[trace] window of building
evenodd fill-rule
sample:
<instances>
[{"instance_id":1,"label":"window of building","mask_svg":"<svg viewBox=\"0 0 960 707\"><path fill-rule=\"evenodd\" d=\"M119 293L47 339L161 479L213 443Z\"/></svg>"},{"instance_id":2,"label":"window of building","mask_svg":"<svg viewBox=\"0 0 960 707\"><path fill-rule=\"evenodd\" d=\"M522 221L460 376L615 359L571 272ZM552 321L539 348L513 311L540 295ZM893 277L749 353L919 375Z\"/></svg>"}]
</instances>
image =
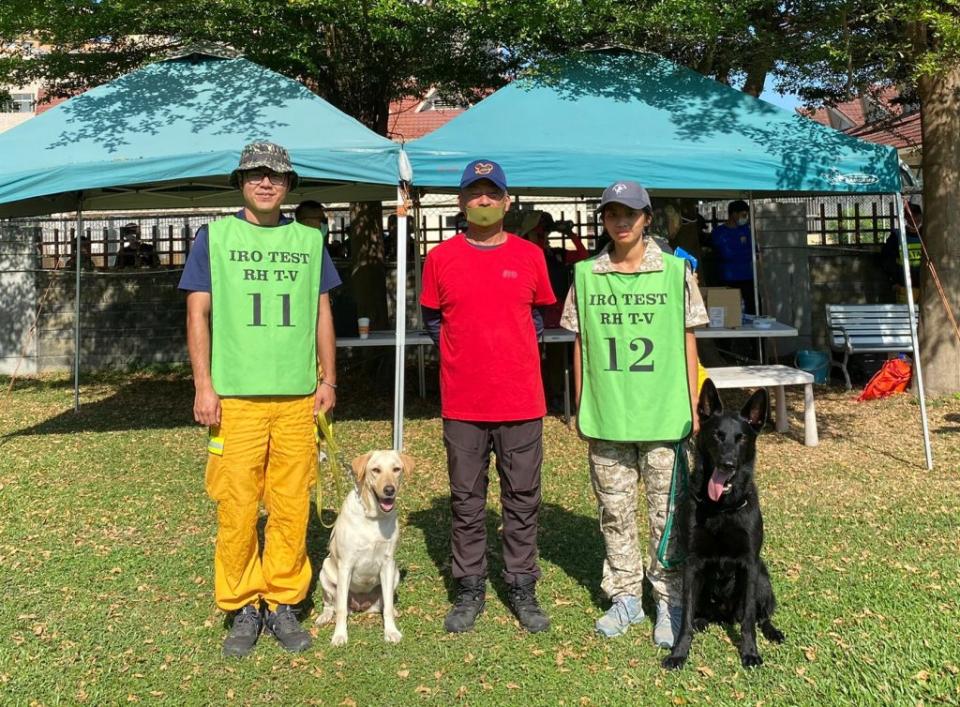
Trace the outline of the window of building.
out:
<instances>
[{"instance_id":1,"label":"window of building","mask_svg":"<svg viewBox=\"0 0 960 707\"><path fill-rule=\"evenodd\" d=\"M15 113L30 113L34 112L34 98L33 94L27 93L11 93L9 99L0 103L0 112Z\"/></svg>"}]
</instances>

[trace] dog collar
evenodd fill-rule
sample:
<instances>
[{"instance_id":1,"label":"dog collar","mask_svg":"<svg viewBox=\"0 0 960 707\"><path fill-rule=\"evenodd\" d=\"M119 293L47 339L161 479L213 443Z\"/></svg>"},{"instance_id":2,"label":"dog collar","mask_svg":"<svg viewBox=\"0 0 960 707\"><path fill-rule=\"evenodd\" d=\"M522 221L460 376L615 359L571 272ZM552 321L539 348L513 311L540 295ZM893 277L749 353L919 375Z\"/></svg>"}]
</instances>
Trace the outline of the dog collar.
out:
<instances>
[{"instance_id":1,"label":"dog collar","mask_svg":"<svg viewBox=\"0 0 960 707\"><path fill-rule=\"evenodd\" d=\"M748 505L749 498L745 498L741 504L733 508L721 507L714 507L715 512L724 513L732 513L741 510ZM695 493L691 493L693 499L699 504L703 504L703 499Z\"/></svg>"}]
</instances>

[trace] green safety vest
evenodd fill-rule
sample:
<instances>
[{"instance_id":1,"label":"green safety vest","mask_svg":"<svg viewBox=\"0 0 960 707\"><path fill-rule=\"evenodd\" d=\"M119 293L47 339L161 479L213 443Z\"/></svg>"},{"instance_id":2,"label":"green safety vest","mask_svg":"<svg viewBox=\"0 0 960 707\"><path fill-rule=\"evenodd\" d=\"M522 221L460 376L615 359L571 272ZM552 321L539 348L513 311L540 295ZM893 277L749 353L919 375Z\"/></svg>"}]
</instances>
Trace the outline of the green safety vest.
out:
<instances>
[{"instance_id":1,"label":"green safety vest","mask_svg":"<svg viewBox=\"0 0 960 707\"><path fill-rule=\"evenodd\" d=\"M922 259L922 242L915 236L908 236L907 241L907 248L910 267L915 270L920 267ZM903 262L902 251L898 243L896 263L902 267Z\"/></svg>"},{"instance_id":2,"label":"green safety vest","mask_svg":"<svg viewBox=\"0 0 960 707\"><path fill-rule=\"evenodd\" d=\"M212 326L211 373L214 390L221 396L306 395L314 391L317 385L316 328L322 265L322 237L317 230L294 222L280 226L261 227L232 215L209 224L209 247L212 288Z\"/></svg>"},{"instance_id":3,"label":"green safety vest","mask_svg":"<svg viewBox=\"0 0 960 707\"><path fill-rule=\"evenodd\" d=\"M685 265L682 259L663 253L663 271L635 273L593 273L594 258L580 262L575 265L576 298L579 316L582 371L582 387L577 420L583 435L598 439L627 442L680 440L688 436L692 428L689 385L686 364L685 329Z\"/></svg>"}]
</instances>

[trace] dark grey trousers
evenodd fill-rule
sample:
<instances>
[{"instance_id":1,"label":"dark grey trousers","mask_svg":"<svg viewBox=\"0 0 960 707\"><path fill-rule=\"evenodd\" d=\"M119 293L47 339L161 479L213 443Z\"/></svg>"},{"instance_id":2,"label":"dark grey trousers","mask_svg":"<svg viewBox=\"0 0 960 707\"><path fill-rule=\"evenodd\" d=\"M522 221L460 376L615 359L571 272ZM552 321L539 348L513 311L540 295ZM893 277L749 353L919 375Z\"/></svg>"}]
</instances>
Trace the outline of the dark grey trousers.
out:
<instances>
[{"instance_id":1,"label":"dark grey trousers","mask_svg":"<svg viewBox=\"0 0 960 707\"><path fill-rule=\"evenodd\" d=\"M505 580L512 585L519 575L541 576L537 561L538 514L541 501L540 479L543 456L542 438L543 426L542 419L501 423L477 422L443 419L443 426L451 493L452 524L451 541L453 559L452 574L454 578L487 574L485 512L491 451L496 454L496 467L500 480L503 530L502 535Z\"/></svg>"}]
</instances>

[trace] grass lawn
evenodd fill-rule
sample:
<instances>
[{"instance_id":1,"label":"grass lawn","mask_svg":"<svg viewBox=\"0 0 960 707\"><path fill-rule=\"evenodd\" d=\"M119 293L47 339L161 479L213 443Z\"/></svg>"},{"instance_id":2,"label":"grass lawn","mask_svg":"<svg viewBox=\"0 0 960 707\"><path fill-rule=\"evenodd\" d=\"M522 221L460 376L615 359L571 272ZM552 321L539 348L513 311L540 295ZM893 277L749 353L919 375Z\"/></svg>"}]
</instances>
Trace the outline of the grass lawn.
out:
<instances>
[{"instance_id":1,"label":"grass lawn","mask_svg":"<svg viewBox=\"0 0 960 707\"><path fill-rule=\"evenodd\" d=\"M587 473L585 444L553 416L545 421L544 505L541 515L541 601L554 621L548 634L525 635L504 606L497 537L499 488L492 482L489 522L493 588L475 633L446 636L441 623L449 602L447 574L449 515L444 453L436 402L410 397L406 447L420 464L401 493L399 625L405 636L399 645L384 644L379 617L350 617L348 647L330 647L331 625L315 631L315 646L294 657L266 638L245 662L220 658L225 625L211 598L215 511L202 488L206 433L191 422L192 386L182 372L93 377L83 384L81 413L73 414L71 381L57 378L0 382L0 701L6 704L218 703L363 705L380 704L871 704L960 703L960 400L930 401L936 472L924 471L918 405L907 395L862 405L840 389L817 389L821 445L803 447L799 393L790 398L792 429L787 435L767 433L759 439L759 482L767 532L765 551L779 605L776 623L788 637L780 647L759 639L765 666L749 673L739 667L736 633L713 627L696 639L687 667L677 674L662 672L647 622L620 639L602 640L592 633L593 621L606 608L599 588L603 550ZM390 398L348 373L341 378L337 433L349 456L390 444ZM308 543L315 569L324 555L328 532L313 518ZM325 478L324 508L334 505L332 480ZM729 403L742 402L736 391L723 391Z\"/></svg>"}]
</instances>

